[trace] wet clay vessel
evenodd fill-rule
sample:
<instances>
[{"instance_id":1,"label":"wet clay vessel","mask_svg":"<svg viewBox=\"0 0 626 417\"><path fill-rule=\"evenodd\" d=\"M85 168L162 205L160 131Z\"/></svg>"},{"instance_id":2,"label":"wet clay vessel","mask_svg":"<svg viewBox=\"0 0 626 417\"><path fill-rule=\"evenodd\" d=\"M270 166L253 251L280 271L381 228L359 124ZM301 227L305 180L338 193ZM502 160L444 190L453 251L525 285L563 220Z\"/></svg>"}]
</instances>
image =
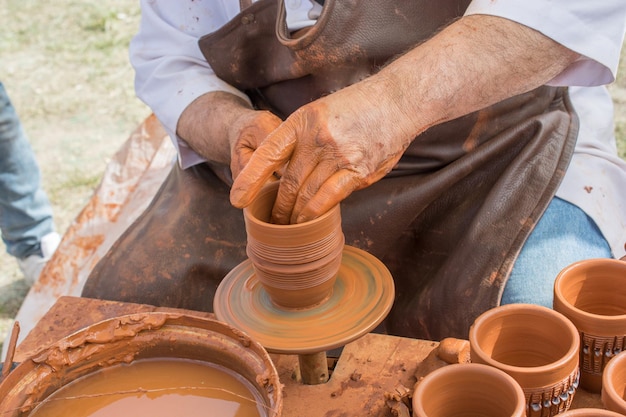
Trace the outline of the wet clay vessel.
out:
<instances>
[{"instance_id":1,"label":"wet clay vessel","mask_svg":"<svg viewBox=\"0 0 626 417\"><path fill-rule=\"evenodd\" d=\"M382 262L363 250L345 245L342 229L340 207L336 206L319 218L301 224L279 225L271 223L271 212L278 190L278 181L265 186L252 204L243 210L247 236L247 253L249 258L231 270L219 285L214 298L214 311L218 319L244 331L272 353L295 354L314 354L342 346L373 330L384 319L391 309L395 295L393 279L389 271Z\"/></svg>"},{"instance_id":2,"label":"wet clay vessel","mask_svg":"<svg viewBox=\"0 0 626 417\"><path fill-rule=\"evenodd\" d=\"M261 416L278 417L282 412L282 391L277 372L268 354L261 345L240 331L219 321L174 313L151 312L118 317L97 323L75 333L44 349L18 365L0 384L0 416L5 417L26 416L38 405L55 392L68 384L107 368L140 360L166 358L189 359L222 366L248 381L254 392L254 398Z\"/></svg>"},{"instance_id":3,"label":"wet clay vessel","mask_svg":"<svg viewBox=\"0 0 626 417\"><path fill-rule=\"evenodd\" d=\"M251 205L243 210L247 237L246 253L252 264L257 278L271 297L272 301L282 307L295 309L311 307L328 299L332 291L341 262L345 239L341 227L341 213L339 204L320 217L305 223L282 225L270 223L271 213L280 184L276 181L265 186Z\"/></svg>"},{"instance_id":4,"label":"wet clay vessel","mask_svg":"<svg viewBox=\"0 0 626 417\"><path fill-rule=\"evenodd\" d=\"M524 394L521 388L513 378L499 369L484 364L453 364L438 369L425 376L418 384L415 390L412 401L413 409L413 417L455 417L472 416L495 417L525 417L525 401Z\"/></svg>"},{"instance_id":5,"label":"wet clay vessel","mask_svg":"<svg viewBox=\"0 0 626 417\"><path fill-rule=\"evenodd\" d=\"M591 259L577 262L565 268L558 274L554 284L554 308L570 319L579 330L581 339L580 357L581 377L581 386L591 392L600 393L602 386L602 372L609 360L625 349L626 339L626 262L613 259Z\"/></svg>"},{"instance_id":6,"label":"wet clay vessel","mask_svg":"<svg viewBox=\"0 0 626 417\"><path fill-rule=\"evenodd\" d=\"M487 311L479 316L471 326L469 336L471 362L485 364L498 368L513 377L523 389L526 400L526 412L528 417L553 416L568 410L579 382L579 359L578 352L580 341L577 329L565 316L551 309L537 305L523 304L511 304L497 307Z\"/></svg>"},{"instance_id":7,"label":"wet clay vessel","mask_svg":"<svg viewBox=\"0 0 626 417\"><path fill-rule=\"evenodd\" d=\"M626 415L626 350L611 359L605 367L603 375L603 381L601 393L602 402L607 409Z\"/></svg>"}]
</instances>

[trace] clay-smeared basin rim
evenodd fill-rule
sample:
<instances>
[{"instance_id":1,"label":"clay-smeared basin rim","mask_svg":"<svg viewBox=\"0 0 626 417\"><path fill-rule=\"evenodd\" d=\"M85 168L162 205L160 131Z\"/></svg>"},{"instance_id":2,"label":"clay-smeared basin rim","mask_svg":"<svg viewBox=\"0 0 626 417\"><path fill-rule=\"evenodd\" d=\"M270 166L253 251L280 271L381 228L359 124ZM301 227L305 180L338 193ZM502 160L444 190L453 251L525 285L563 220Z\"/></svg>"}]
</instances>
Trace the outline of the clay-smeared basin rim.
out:
<instances>
[{"instance_id":1,"label":"clay-smeared basin rim","mask_svg":"<svg viewBox=\"0 0 626 417\"><path fill-rule=\"evenodd\" d=\"M374 329L388 314L394 301L395 291L392 276L383 263L365 251L345 245L341 264L331 298L319 305L304 310L290 310L276 306L255 276L252 264L248 259L236 267L223 279L217 290L214 299L214 312L219 319L243 331L272 353L295 354L315 353L340 347L360 337Z\"/></svg>"},{"instance_id":2,"label":"clay-smeared basin rim","mask_svg":"<svg viewBox=\"0 0 626 417\"><path fill-rule=\"evenodd\" d=\"M102 320L77 331L42 349L21 363L0 382L0 416L26 415L40 401L65 384L105 367L146 358L186 358L221 364L248 379L268 400L268 415L272 417L280 416L282 412L282 391L278 373L268 353L260 344L238 329L218 320L175 312L140 312ZM267 380L261 381L258 375L263 375Z\"/></svg>"}]
</instances>

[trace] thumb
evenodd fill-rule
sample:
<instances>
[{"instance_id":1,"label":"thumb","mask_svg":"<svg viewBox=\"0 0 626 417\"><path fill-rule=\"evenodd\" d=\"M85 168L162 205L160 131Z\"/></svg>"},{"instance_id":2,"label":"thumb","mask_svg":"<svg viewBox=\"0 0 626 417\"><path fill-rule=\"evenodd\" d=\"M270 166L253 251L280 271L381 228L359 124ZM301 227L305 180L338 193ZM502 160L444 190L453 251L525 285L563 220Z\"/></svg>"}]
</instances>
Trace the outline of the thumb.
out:
<instances>
[{"instance_id":1,"label":"thumb","mask_svg":"<svg viewBox=\"0 0 626 417\"><path fill-rule=\"evenodd\" d=\"M230 192L230 200L232 205L236 207L241 208L248 206L254 199L265 183L273 176L274 172L278 171L287 163L291 156L295 147L296 140L292 129L279 127L265 139L251 156L247 164L235 179Z\"/></svg>"}]
</instances>

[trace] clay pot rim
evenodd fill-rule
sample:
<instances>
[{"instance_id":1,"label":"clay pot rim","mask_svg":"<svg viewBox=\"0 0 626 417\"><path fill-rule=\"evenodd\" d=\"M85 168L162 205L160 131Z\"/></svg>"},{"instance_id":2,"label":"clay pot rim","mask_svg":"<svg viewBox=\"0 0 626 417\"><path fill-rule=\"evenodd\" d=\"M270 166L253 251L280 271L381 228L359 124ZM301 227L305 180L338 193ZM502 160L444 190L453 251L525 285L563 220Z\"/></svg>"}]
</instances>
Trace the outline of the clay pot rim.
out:
<instances>
[{"instance_id":1,"label":"clay pot rim","mask_svg":"<svg viewBox=\"0 0 626 417\"><path fill-rule=\"evenodd\" d=\"M614 385L610 383L618 366L623 365L626 369L626 350L620 353L609 360L603 371L602 378L602 384L601 399L606 408L610 408L608 403L619 405L622 407L626 407L626 401L617 391ZM626 409L621 411L619 412L626 411ZM626 370L624 370L625 374Z\"/></svg>"},{"instance_id":2,"label":"clay pot rim","mask_svg":"<svg viewBox=\"0 0 626 417\"><path fill-rule=\"evenodd\" d=\"M574 362L578 363L579 359L580 337L580 333L574 324L564 315L552 309L540 305L521 303L502 305L488 310L480 315L470 327L469 338L471 350L476 352L485 363L498 368L508 373L519 375L519 374L540 373L556 368L563 369ZM511 365L495 360L488 355L476 341L476 324L494 317L498 315L503 311L515 311L522 310L526 311L533 310L541 314L550 316L562 322L568 330L574 342L570 346L567 351L562 357L555 361L545 365L531 367L527 367Z\"/></svg>"},{"instance_id":3,"label":"clay pot rim","mask_svg":"<svg viewBox=\"0 0 626 417\"><path fill-rule=\"evenodd\" d=\"M509 382L517 399L516 406L511 415L516 416L525 416L526 401L524 392L522 388L515 379L504 371L489 365L477 363L458 363L444 366L433 371L426 375L422 381L417 386L413 392L413 396L412 400L413 410L418 410L420 415L426 415L425 411L422 406L422 396L425 385L423 382L437 378L444 377L449 374L453 375L462 370L466 370L483 375L487 377L495 377L502 378Z\"/></svg>"},{"instance_id":4,"label":"clay pot rim","mask_svg":"<svg viewBox=\"0 0 626 417\"><path fill-rule=\"evenodd\" d=\"M564 413L560 414L561 417L581 417L596 416L601 417L599 416L606 417L623 417L623 415L612 411L603 409L595 408L580 408L578 409L571 409Z\"/></svg>"},{"instance_id":5,"label":"clay pot rim","mask_svg":"<svg viewBox=\"0 0 626 417\"><path fill-rule=\"evenodd\" d=\"M276 224L263 221L260 220L251 214L250 215L250 210L247 206L243 210L247 220L259 226L260 226L275 230L277 229L286 230L290 230L297 229L305 227L310 226L315 223L318 223L331 216L334 215L337 210L340 210L340 205L338 204L326 212L322 215L316 218L303 223L281 224Z\"/></svg>"},{"instance_id":6,"label":"clay pot rim","mask_svg":"<svg viewBox=\"0 0 626 417\"><path fill-rule=\"evenodd\" d=\"M613 325L626 320L626 314L614 315L604 315L592 313L579 309L568 301L563 295L562 285L565 278L571 271L582 270L586 270L606 265L615 266L619 269L623 269L626 273L626 262L617 259L607 258L594 258L578 261L571 264L560 271L554 282L554 298L560 300L560 307L567 310L567 314L577 318L581 318L587 320L595 320L600 319Z\"/></svg>"},{"instance_id":7,"label":"clay pot rim","mask_svg":"<svg viewBox=\"0 0 626 417\"><path fill-rule=\"evenodd\" d=\"M276 224L263 221L260 220L251 214L252 205L243 208L243 211L245 219L255 224L255 225L268 228L268 232L270 232L277 229L291 231L294 229L298 229L310 226L323 220L330 216L334 215L337 210L340 210L340 205L339 203L322 215L314 219L301 223L296 223L281 225L283 224ZM261 193L270 193L274 192L274 189L278 189L280 183L278 180L264 185L260 192Z\"/></svg>"}]
</instances>

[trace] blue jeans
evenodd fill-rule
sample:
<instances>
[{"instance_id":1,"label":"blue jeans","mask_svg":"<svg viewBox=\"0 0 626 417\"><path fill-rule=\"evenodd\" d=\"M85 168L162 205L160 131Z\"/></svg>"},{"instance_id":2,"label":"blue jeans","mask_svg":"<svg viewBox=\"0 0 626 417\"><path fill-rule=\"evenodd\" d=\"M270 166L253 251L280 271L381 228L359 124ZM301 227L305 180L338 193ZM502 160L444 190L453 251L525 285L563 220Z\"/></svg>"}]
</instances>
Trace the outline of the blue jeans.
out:
<instances>
[{"instance_id":1,"label":"blue jeans","mask_svg":"<svg viewBox=\"0 0 626 417\"><path fill-rule=\"evenodd\" d=\"M556 277L563 268L577 261L592 258L613 258L610 247L593 220L586 215L580 208L559 198L554 198L524 245L520 254L514 265L511 275L504 289L501 304L520 303L526 303L537 304L552 308L553 296L553 284Z\"/></svg>"},{"instance_id":2,"label":"blue jeans","mask_svg":"<svg viewBox=\"0 0 626 417\"><path fill-rule=\"evenodd\" d=\"M24 258L34 254L40 253L40 241L43 236L54 231L52 211L48 198L40 186L40 172L32 149L24 133L19 119L2 83L0 81L0 231L8 253L16 258Z\"/></svg>"}]
</instances>

